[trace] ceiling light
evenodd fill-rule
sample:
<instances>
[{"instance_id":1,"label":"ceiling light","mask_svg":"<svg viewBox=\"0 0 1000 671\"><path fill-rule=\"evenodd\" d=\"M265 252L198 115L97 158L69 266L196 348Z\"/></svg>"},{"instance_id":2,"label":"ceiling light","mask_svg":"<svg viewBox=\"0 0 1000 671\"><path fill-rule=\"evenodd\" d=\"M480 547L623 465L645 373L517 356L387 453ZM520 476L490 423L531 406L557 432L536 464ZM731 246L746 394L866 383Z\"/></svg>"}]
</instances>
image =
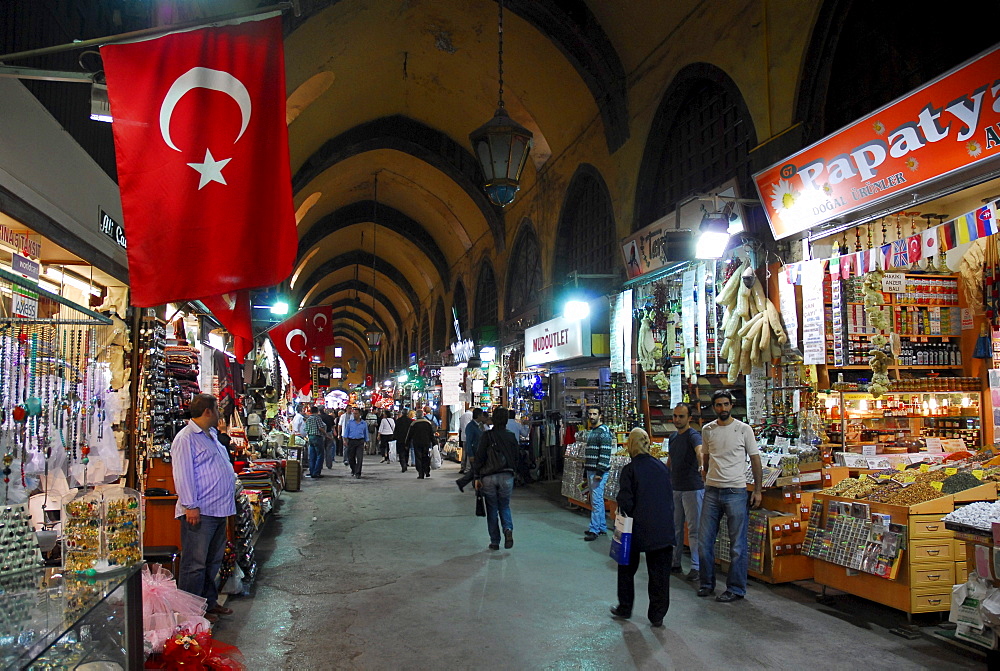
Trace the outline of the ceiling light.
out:
<instances>
[{"instance_id":1,"label":"ceiling light","mask_svg":"<svg viewBox=\"0 0 1000 671\"><path fill-rule=\"evenodd\" d=\"M67 273L50 266L45 268L45 276L61 284L71 286L81 291L92 295L99 296L103 294L102 289L94 285ZM58 290L53 293L58 293Z\"/></svg>"},{"instance_id":2,"label":"ceiling light","mask_svg":"<svg viewBox=\"0 0 1000 671\"><path fill-rule=\"evenodd\" d=\"M730 221L725 214L718 212L704 216L700 226L700 234L696 248L696 259L717 259L722 257L728 244L730 237L729 229Z\"/></svg>"},{"instance_id":3,"label":"ceiling light","mask_svg":"<svg viewBox=\"0 0 1000 671\"><path fill-rule=\"evenodd\" d=\"M108 95L108 86L95 83L93 82L91 90L91 108L90 119L92 120L111 123L113 119L111 115L110 105Z\"/></svg>"}]
</instances>

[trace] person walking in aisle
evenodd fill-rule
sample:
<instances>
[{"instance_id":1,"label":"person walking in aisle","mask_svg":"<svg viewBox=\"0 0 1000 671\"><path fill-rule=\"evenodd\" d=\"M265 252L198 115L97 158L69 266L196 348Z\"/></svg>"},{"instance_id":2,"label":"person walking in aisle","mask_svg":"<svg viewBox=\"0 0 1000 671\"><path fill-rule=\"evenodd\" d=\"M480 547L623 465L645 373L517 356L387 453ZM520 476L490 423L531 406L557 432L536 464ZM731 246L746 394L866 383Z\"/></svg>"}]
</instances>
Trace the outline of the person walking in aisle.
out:
<instances>
[{"instance_id":1,"label":"person walking in aisle","mask_svg":"<svg viewBox=\"0 0 1000 671\"><path fill-rule=\"evenodd\" d=\"M416 414L416 419L410 424L405 441L412 446L415 458L415 464L418 474L418 479L430 478L430 450L435 440L435 428L431 421L424 416L423 410L417 409Z\"/></svg>"},{"instance_id":2,"label":"person walking in aisle","mask_svg":"<svg viewBox=\"0 0 1000 671\"><path fill-rule=\"evenodd\" d=\"M517 443L513 436L505 427L508 418L506 409L501 407L494 410L492 420L494 429L484 433L479 440L474 461L475 487L484 496L491 550L498 550L502 529L505 549L513 548L513 522L510 507L510 498L513 487L515 466L517 458Z\"/></svg>"},{"instance_id":3,"label":"person walking in aisle","mask_svg":"<svg viewBox=\"0 0 1000 671\"><path fill-rule=\"evenodd\" d=\"M352 411L353 417L345 425L346 450L353 477L357 479L361 478L362 468L366 442L369 436L369 425L362 417L360 408L354 407Z\"/></svg>"},{"instance_id":4,"label":"person walking in aisle","mask_svg":"<svg viewBox=\"0 0 1000 671\"><path fill-rule=\"evenodd\" d=\"M732 417L732 396L729 391L720 390L713 393L712 404L718 418L703 427L703 467L707 475L699 532L700 597L712 596L716 585L714 547L722 515L726 516L731 549L726 591L717 597L716 601L727 603L743 599L746 593L748 562L747 547L748 515L748 498L745 478L747 457L750 461L754 483L754 490L749 496L750 507L759 508L762 496L762 465L753 430L750 426Z\"/></svg>"},{"instance_id":5,"label":"person walking in aisle","mask_svg":"<svg viewBox=\"0 0 1000 671\"><path fill-rule=\"evenodd\" d=\"M465 437L465 446L463 450L463 454L462 461L465 468L461 473L465 474L455 481L460 491L464 491L464 487L474 480L475 476L473 466L476 450L483 434L483 425L484 411L478 407L473 410L473 419L466 428Z\"/></svg>"},{"instance_id":6,"label":"person walking in aisle","mask_svg":"<svg viewBox=\"0 0 1000 671\"><path fill-rule=\"evenodd\" d=\"M674 553L672 571L679 573L683 572L681 561L684 523L688 524L688 543L691 554L691 568L685 579L689 581L699 581L699 553L698 549L699 527L704 492L703 463L699 454L703 439L700 432L690 427L690 406L680 402L673 410L673 421L676 431L668 439L668 465L670 469L673 494L674 528L678 538L677 549Z\"/></svg>"},{"instance_id":7,"label":"person walking in aisle","mask_svg":"<svg viewBox=\"0 0 1000 671\"><path fill-rule=\"evenodd\" d=\"M308 439L309 461L309 476L313 478L321 478L325 455L326 426L319 413L319 408L315 405L310 408L310 414L305 418L305 431Z\"/></svg>"},{"instance_id":8,"label":"person walking in aisle","mask_svg":"<svg viewBox=\"0 0 1000 671\"><path fill-rule=\"evenodd\" d=\"M617 496L618 509L633 519L629 564L618 566L617 579L618 604L610 609L614 618L625 619L631 618L635 597L634 578L639 566L640 553L645 553L648 576L648 588L649 602L647 616L653 627L660 627L669 608L670 568L674 546L676 542L673 509L674 502L670 469L649 453L650 438L644 429L634 427L628 436L627 449L631 461L622 468L619 492Z\"/></svg>"},{"instance_id":9,"label":"person walking in aisle","mask_svg":"<svg viewBox=\"0 0 1000 671\"><path fill-rule=\"evenodd\" d=\"M385 410L379 424L378 433L380 444L380 453L382 457L381 463L389 463L389 444L392 439L395 432L395 421L390 410Z\"/></svg>"},{"instance_id":10,"label":"person walking in aisle","mask_svg":"<svg viewBox=\"0 0 1000 671\"><path fill-rule=\"evenodd\" d=\"M181 526L182 551L177 588L207 599L206 618L213 622L221 615L232 615L233 609L218 605L218 585L216 578L222 562L226 541L227 518L235 514L235 475L226 450L217 440L216 427L219 420L218 401L212 394L201 393L194 396L188 406L191 418L172 440L171 453L174 483L178 499L174 509Z\"/></svg>"},{"instance_id":11,"label":"person walking in aisle","mask_svg":"<svg viewBox=\"0 0 1000 671\"><path fill-rule=\"evenodd\" d=\"M459 446L463 451L463 456L461 465L460 474L464 474L468 469L468 463L466 458L465 439L465 435L468 425L472 422L473 416L473 411L471 408L466 410L460 415L459 422Z\"/></svg>"},{"instance_id":12,"label":"person walking in aisle","mask_svg":"<svg viewBox=\"0 0 1000 671\"><path fill-rule=\"evenodd\" d=\"M406 473L410 449L407 440L409 430L412 420L409 416L408 408L404 407L396 421L394 435L393 437L396 442L397 457L402 473Z\"/></svg>"},{"instance_id":13,"label":"person walking in aisle","mask_svg":"<svg viewBox=\"0 0 1000 671\"><path fill-rule=\"evenodd\" d=\"M349 455L348 444L346 434L346 425L348 421L352 419L353 413L352 406L348 405L338 419L338 428L342 446L342 450L343 462L345 466L349 465Z\"/></svg>"},{"instance_id":14,"label":"person walking in aisle","mask_svg":"<svg viewBox=\"0 0 1000 671\"><path fill-rule=\"evenodd\" d=\"M326 428L325 447L325 465L327 469L332 469L335 457L336 447L335 429L336 425L336 421L334 417L327 413L324 407L320 407L320 416L323 421Z\"/></svg>"},{"instance_id":15,"label":"person walking in aisle","mask_svg":"<svg viewBox=\"0 0 1000 671\"><path fill-rule=\"evenodd\" d=\"M607 525L604 497L604 488L610 468L611 455L615 447L615 440L609 428L603 423L601 409L592 405L587 411L589 428L584 463L586 480L588 485L592 510L590 525L584 536L585 541L594 541L601 535L606 535Z\"/></svg>"}]
</instances>

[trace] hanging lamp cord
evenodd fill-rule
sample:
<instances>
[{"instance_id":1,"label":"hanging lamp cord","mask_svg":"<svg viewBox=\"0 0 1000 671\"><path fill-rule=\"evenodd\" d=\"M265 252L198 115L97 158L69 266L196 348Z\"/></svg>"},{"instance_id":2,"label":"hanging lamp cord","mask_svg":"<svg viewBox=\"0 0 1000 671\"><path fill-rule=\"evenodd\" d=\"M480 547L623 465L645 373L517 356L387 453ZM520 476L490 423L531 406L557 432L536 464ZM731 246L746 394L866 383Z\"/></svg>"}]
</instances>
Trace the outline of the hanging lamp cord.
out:
<instances>
[{"instance_id":1,"label":"hanging lamp cord","mask_svg":"<svg viewBox=\"0 0 1000 671\"><path fill-rule=\"evenodd\" d=\"M498 52L499 94L498 107L504 110L503 91L503 0L498 0Z\"/></svg>"}]
</instances>

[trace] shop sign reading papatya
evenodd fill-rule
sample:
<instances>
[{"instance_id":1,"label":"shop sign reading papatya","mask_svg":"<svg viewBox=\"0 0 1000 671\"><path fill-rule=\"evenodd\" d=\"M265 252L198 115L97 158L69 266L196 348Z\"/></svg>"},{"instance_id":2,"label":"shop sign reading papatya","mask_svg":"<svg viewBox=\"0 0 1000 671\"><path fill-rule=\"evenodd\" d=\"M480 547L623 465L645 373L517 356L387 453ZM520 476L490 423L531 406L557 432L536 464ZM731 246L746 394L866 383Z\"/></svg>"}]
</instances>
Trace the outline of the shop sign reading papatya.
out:
<instances>
[{"instance_id":1,"label":"shop sign reading papatya","mask_svg":"<svg viewBox=\"0 0 1000 671\"><path fill-rule=\"evenodd\" d=\"M996 157L1000 147L1000 46L796 154L754 176L755 182L776 239L787 237L828 220L877 203L901 191Z\"/></svg>"}]
</instances>

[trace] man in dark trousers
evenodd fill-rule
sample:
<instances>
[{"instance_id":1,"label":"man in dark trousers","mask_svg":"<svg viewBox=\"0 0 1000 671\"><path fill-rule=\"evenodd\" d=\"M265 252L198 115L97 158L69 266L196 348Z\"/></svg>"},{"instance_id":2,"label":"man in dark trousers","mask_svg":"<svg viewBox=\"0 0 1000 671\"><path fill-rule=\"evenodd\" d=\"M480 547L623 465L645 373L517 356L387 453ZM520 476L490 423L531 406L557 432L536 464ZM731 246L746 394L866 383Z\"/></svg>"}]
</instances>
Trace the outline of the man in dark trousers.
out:
<instances>
[{"instance_id":1,"label":"man in dark trousers","mask_svg":"<svg viewBox=\"0 0 1000 671\"><path fill-rule=\"evenodd\" d=\"M183 549L177 583L180 589L207 599L206 618L213 622L221 615L231 615L234 610L217 604L218 586L215 578L221 565L226 544L226 525L228 517L235 515L234 472L227 451L218 441L216 427L219 420L218 401L213 395L204 393L195 395L188 405L192 418L174 438L171 448L174 481L178 498L175 508L175 516L180 520Z\"/></svg>"},{"instance_id":2,"label":"man in dark trousers","mask_svg":"<svg viewBox=\"0 0 1000 671\"><path fill-rule=\"evenodd\" d=\"M413 421L409 416L409 409L404 407L399 417L396 421L393 438L396 442L396 448L398 460L401 467L401 472L405 473L407 470L407 465L409 457L409 446L407 442L407 437L409 428Z\"/></svg>"},{"instance_id":3,"label":"man in dark trousers","mask_svg":"<svg viewBox=\"0 0 1000 671\"><path fill-rule=\"evenodd\" d=\"M463 476L455 481L461 491L464 491L464 487L474 480L474 470L472 466L474 462L476 450L484 431L483 429L484 411L480 408L474 408L472 415L472 421L470 421L466 428L463 452L463 464L468 464L467 470L462 471Z\"/></svg>"},{"instance_id":4,"label":"man in dark trousers","mask_svg":"<svg viewBox=\"0 0 1000 671\"><path fill-rule=\"evenodd\" d=\"M691 568L685 579L689 581L698 581L700 576L699 567L698 535L702 504L704 493L703 464L699 456L702 439L700 432L690 426L691 415L689 405L680 402L673 410L673 422L677 431L668 438L669 449L668 466L671 472L671 481L673 489L674 519L674 526L678 541L677 548L673 555L672 571L678 573L684 572L681 561L684 523L687 522L688 532L688 543L691 553Z\"/></svg>"},{"instance_id":5,"label":"man in dark trousers","mask_svg":"<svg viewBox=\"0 0 1000 671\"><path fill-rule=\"evenodd\" d=\"M415 457L415 465L418 472L418 479L430 478L430 450L435 440L435 426L424 415L424 410L417 410L415 419L409 427L405 441L413 446Z\"/></svg>"}]
</instances>

